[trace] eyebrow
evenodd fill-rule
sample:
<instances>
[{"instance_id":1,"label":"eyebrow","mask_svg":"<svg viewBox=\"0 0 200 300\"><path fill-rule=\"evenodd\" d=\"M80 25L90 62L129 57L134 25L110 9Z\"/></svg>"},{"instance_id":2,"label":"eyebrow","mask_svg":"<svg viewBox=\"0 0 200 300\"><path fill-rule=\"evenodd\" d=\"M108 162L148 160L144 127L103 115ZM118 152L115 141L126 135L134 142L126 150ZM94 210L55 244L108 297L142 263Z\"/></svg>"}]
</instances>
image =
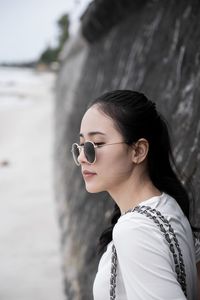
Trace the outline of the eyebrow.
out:
<instances>
[{"instance_id":1,"label":"eyebrow","mask_svg":"<svg viewBox=\"0 0 200 300\"><path fill-rule=\"evenodd\" d=\"M104 135L106 134L98 131L92 131L94 132L89 132L88 134L89 136L100 135ZM81 137L85 137L84 136L81 132L79 136Z\"/></svg>"}]
</instances>

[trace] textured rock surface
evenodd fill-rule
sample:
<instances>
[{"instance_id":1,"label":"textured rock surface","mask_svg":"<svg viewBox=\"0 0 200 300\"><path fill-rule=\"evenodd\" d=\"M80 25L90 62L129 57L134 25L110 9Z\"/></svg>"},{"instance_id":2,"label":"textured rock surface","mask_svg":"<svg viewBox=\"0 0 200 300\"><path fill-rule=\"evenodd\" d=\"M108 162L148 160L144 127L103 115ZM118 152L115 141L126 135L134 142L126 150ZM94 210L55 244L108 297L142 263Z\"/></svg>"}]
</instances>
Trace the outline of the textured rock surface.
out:
<instances>
[{"instance_id":1,"label":"textured rock surface","mask_svg":"<svg viewBox=\"0 0 200 300\"><path fill-rule=\"evenodd\" d=\"M92 4L83 17L83 33L88 43L84 43L80 37L66 45L65 54L57 82L55 157L56 196L57 200L63 239L64 258L63 256L66 287L66 293L69 299L92 299L92 284L96 270L99 257L95 256L95 248L99 234L106 225L113 204L105 194L91 195L85 192L83 181L80 175L80 171L72 162L70 150L72 143L78 139L80 120L90 100L107 90L128 88L142 91L149 97L156 102L159 109L168 120L171 129L174 153L180 168L193 180L196 197L196 205L192 207L193 211L192 216L193 222L197 224L200 214L199 200L200 180L200 72L200 8L199 1L144 1L143 5L130 7L117 22L114 16L118 16L119 10L115 9L116 4L124 5L122 1L113 1L113 10L109 9L112 21L108 25L102 12L107 2L103 0L99 0ZM101 25L94 27L94 20ZM130 1L125 1L126 5Z\"/></svg>"}]
</instances>

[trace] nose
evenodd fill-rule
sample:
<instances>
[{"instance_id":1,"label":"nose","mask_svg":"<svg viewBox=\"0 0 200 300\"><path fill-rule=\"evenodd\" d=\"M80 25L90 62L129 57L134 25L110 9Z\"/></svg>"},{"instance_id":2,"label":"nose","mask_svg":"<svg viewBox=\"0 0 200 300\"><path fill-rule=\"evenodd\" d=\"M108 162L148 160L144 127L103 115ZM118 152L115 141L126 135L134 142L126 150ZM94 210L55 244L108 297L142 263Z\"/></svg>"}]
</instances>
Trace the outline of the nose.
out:
<instances>
[{"instance_id":1,"label":"nose","mask_svg":"<svg viewBox=\"0 0 200 300\"><path fill-rule=\"evenodd\" d=\"M78 161L80 164L85 163L87 163L87 160L85 156L83 148L80 150L80 153L78 157Z\"/></svg>"}]
</instances>

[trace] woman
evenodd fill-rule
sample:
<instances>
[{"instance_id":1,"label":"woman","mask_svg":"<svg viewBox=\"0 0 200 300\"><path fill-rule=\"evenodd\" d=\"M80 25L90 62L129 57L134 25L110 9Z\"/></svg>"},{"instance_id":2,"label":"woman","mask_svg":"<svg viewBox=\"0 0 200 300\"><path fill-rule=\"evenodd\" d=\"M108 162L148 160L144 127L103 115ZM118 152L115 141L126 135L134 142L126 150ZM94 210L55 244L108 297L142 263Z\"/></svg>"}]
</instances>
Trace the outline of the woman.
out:
<instances>
[{"instance_id":1,"label":"woman","mask_svg":"<svg viewBox=\"0 0 200 300\"><path fill-rule=\"evenodd\" d=\"M92 102L82 119L80 133L80 145L75 143L72 147L73 156L77 165L81 165L82 173L87 191L93 193L107 191L115 202L115 208L109 228L103 232L100 238L100 251L106 250L100 261L93 288L94 300L100 300L117 299L121 300L186 299L197 300L197 269L196 265L200 260L200 248L198 240L194 238L189 221L189 197L171 166L173 162L168 131L165 123L157 111L154 103L146 98L142 93L126 90L118 90L106 93Z\"/></svg>"}]
</instances>

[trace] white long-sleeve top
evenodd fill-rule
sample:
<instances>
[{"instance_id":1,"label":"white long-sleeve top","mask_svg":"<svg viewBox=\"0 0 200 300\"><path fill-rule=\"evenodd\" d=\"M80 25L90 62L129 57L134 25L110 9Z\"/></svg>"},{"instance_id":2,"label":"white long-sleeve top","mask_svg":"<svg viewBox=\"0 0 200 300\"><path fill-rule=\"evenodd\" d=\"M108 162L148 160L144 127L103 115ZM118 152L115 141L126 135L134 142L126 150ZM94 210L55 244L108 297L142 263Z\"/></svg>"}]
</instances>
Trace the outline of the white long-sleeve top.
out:
<instances>
[{"instance_id":1,"label":"white long-sleeve top","mask_svg":"<svg viewBox=\"0 0 200 300\"><path fill-rule=\"evenodd\" d=\"M116 300L182 300L186 298L182 291L181 287L177 281L173 257L168 244L160 230L154 222L146 216L134 211L121 216L115 225L113 231L113 240L108 244L106 252L102 256L99 263L98 270L94 281L93 290L94 300L109 300L112 246L113 242L116 248L118 260L116 286ZM194 241L190 225L187 219L176 201L166 193L162 193L162 195L153 197L140 203L140 206L147 205L160 211L167 219L170 223L177 237L183 256L186 274L187 296L188 300L197 300L197 275L196 264L200 259L200 243Z\"/></svg>"}]
</instances>

